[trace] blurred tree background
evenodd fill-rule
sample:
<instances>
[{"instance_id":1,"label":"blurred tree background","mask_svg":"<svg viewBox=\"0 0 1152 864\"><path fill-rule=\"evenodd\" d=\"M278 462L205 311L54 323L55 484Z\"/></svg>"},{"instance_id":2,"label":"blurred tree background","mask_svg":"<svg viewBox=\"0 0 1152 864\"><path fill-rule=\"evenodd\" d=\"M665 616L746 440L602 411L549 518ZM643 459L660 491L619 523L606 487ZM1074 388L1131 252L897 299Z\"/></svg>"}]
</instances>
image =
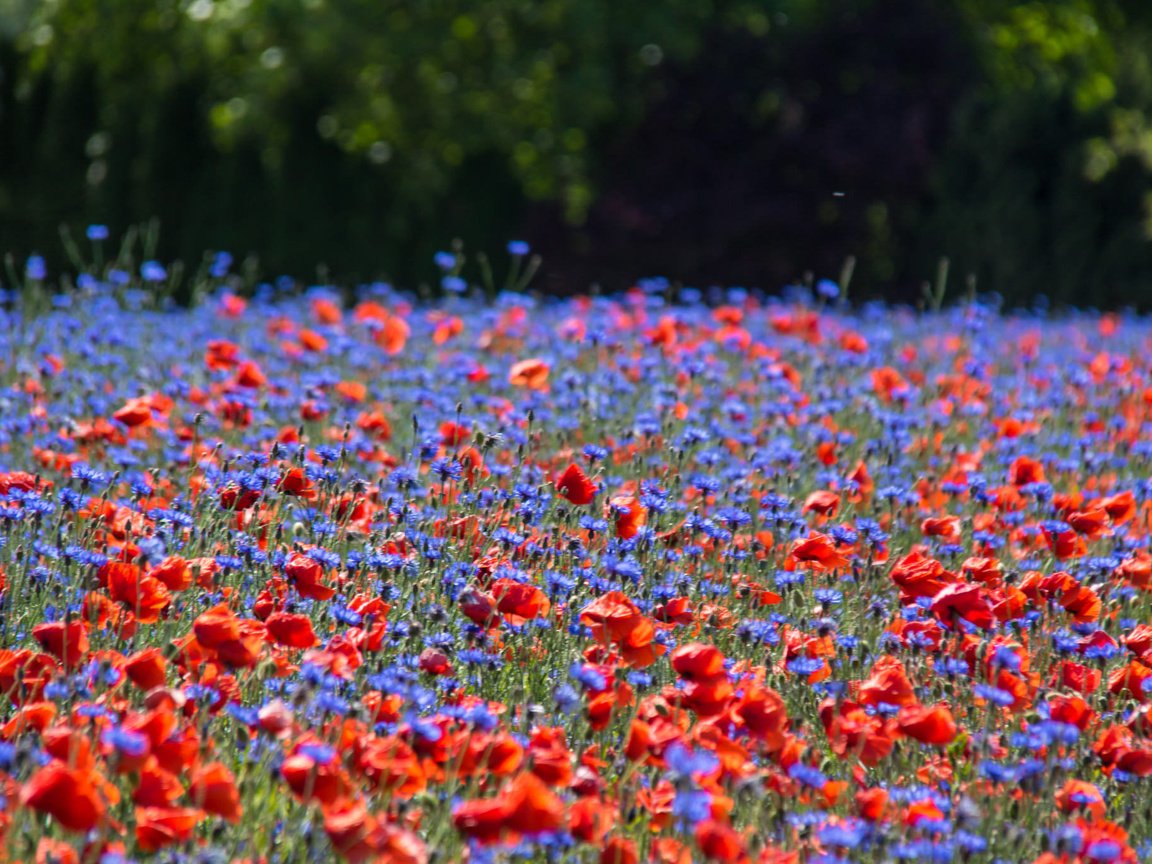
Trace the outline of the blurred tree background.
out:
<instances>
[{"instance_id":1,"label":"blurred tree background","mask_svg":"<svg viewBox=\"0 0 1152 864\"><path fill-rule=\"evenodd\" d=\"M319 261L342 279L389 277L408 283L431 276L431 253L458 236L472 249L495 249L521 236L546 256L541 288L583 291L594 280L613 290L642 275L776 288L807 273L836 277L846 256L858 256L852 293L905 299L916 296L940 256L1015 303L1043 293L1055 303L1152 306L1152 4L1107 0L665 0L655 3L569 0L0 0L0 244L19 253L57 251L59 225L109 224L114 232L154 216L161 222L160 255L196 261L207 248L259 256L262 272L312 277Z\"/></svg>"}]
</instances>

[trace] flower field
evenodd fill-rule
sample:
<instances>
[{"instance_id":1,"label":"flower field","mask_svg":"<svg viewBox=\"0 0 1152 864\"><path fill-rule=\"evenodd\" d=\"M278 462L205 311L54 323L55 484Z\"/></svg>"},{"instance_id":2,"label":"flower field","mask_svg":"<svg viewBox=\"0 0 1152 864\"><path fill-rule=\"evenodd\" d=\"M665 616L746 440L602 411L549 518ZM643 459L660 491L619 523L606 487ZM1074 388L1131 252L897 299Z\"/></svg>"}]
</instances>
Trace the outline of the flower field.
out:
<instances>
[{"instance_id":1,"label":"flower field","mask_svg":"<svg viewBox=\"0 0 1152 864\"><path fill-rule=\"evenodd\" d=\"M544 300L508 290L489 301L468 292L452 254L438 259L456 293L429 303L376 284L355 294L264 286L244 300L224 287L225 260L190 309L156 308L143 288L167 277L154 263L139 278L114 270L59 294L7 294L0 324L0 822L3 860L34 862L631 862L1136 862L1152 856L1152 321L1130 315L1005 316L974 302L936 313L836 303L834 286L777 300L738 290L700 294L651 280L620 296Z\"/></svg>"}]
</instances>

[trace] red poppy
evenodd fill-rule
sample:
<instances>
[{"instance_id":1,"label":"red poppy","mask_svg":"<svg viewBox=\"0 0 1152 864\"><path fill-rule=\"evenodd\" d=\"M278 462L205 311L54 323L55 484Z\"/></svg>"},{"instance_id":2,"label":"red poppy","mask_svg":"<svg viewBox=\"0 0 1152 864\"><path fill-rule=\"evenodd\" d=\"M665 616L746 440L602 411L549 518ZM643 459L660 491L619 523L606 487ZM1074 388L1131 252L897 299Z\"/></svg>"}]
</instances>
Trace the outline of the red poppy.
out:
<instances>
[{"instance_id":1,"label":"red poppy","mask_svg":"<svg viewBox=\"0 0 1152 864\"><path fill-rule=\"evenodd\" d=\"M845 567L850 559L842 552L838 548L834 540L825 534L817 533L812 533L807 538L795 541L790 552L789 560L798 564L811 567L816 570L832 570Z\"/></svg>"},{"instance_id":2,"label":"red poppy","mask_svg":"<svg viewBox=\"0 0 1152 864\"><path fill-rule=\"evenodd\" d=\"M880 787L858 790L855 796L857 810L862 817L872 822L880 821L884 816L888 804L889 794L887 790Z\"/></svg>"},{"instance_id":3,"label":"red poppy","mask_svg":"<svg viewBox=\"0 0 1152 864\"><path fill-rule=\"evenodd\" d=\"M188 589L192 583L191 567L185 559L179 556L169 556L149 571L150 575L160 581L171 591L177 592Z\"/></svg>"},{"instance_id":4,"label":"red poppy","mask_svg":"<svg viewBox=\"0 0 1152 864\"><path fill-rule=\"evenodd\" d=\"M410 334L410 327L405 320L392 314L384 322L377 334L375 341L388 355L395 356L403 351Z\"/></svg>"},{"instance_id":5,"label":"red poppy","mask_svg":"<svg viewBox=\"0 0 1152 864\"><path fill-rule=\"evenodd\" d=\"M54 703L45 701L27 703L20 707L10 719L0 727L0 738L11 741L29 731L43 732L52 722L56 715L58 709Z\"/></svg>"},{"instance_id":6,"label":"red poppy","mask_svg":"<svg viewBox=\"0 0 1152 864\"><path fill-rule=\"evenodd\" d=\"M948 585L959 581L959 577L944 568L940 562L933 558L923 555L917 548L894 564L890 572L890 577L900 589L902 602L907 604L919 597L933 597Z\"/></svg>"},{"instance_id":7,"label":"red poppy","mask_svg":"<svg viewBox=\"0 0 1152 864\"><path fill-rule=\"evenodd\" d=\"M294 551L289 557L284 567L285 573L301 595L306 598L324 601L332 598L336 594L336 589L322 583L324 572L321 564L308 556Z\"/></svg>"},{"instance_id":8,"label":"red poppy","mask_svg":"<svg viewBox=\"0 0 1152 864\"><path fill-rule=\"evenodd\" d=\"M454 673L453 667L447 656L443 652L433 648L425 648L418 657L418 667L425 673L437 676L444 675L450 675Z\"/></svg>"},{"instance_id":9,"label":"red poppy","mask_svg":"<svg viewBox=\"0 0 1152 864\"><path fill-rule=\"evenodd\" d=\"M890 655L884 655L876 661L872 668L869 678L861 683L859 689L859 700L862 704L874 706L881 704L908 706L915 703L914 689L903 665L899 659Z\"/></svg>"},{"instance_id":10,"label":"red poppy","mask_svg":"<svg viewBox=\"0 0 1152 864\"><path fill-rule=\"evenodd\" d=\"M314 800L327 805L331 805L348 794L351 786L335 759L324 763L318 761L298 747L296 753L287 757L281 765L281 775L295 796L302 801Z\"/></svg>"},{"instance_id":11,"label":"red poppy","mask_svg":"<svg viewBox=\"0 0 1152 864\"><path fill-rule=\"evenodd\" d=\"M311 480L305 474L301 467L293 467L287 471L275 487L283 494L308 500L315 500L318 495Z\"/></svg>"},{"instance_id":12,"label":"red poppy","mask_svg":"<svg viewBox=\"0 0 1152 864\"><path fill-rule=\"evenodd\" d=\"M145 691L162 686L166 680L166 661L158 648L146 648L131 655L125 660L124 671L132 682Z\"/></svg>"},{"instance_id":13,"label":"red poppy","mask_svg":"<svg viewBox=\"0 0 1152 864\"><path fill-rule=\"evenodd\" d=\"M485 624L490 623L496 611L495 599L490 595L475 589L470 588L464 590L461 594L458 601L461 610L468 619L478 624Z\"/></svg>"},{"instance_id":14,"label":"red poppy","mask_svg":"<svg viewBox=\"0 0 1152 864\"><path fill-rule=\"evenodd\" d=\"M151 400L147 398L136 398L130 400L113 413L113 418L130 428L136 428L149 424L152 419L152 411Z\"/></svg>"},{"instance_id":15,"label":"red poppy","mask_svg":"<svg viewBox=\"0 0 1152 864\"><path fill-rule=\"evenodd\" d=\"M71 845L63 841L44 837L40 839L36 848L35 864L80 864L80 855Z\"/></svg>"},{"instance_id":16,"label":"red poppy","mask_svg":"<svg viewBox=\"0 0 1152 864\"><path fill-rule=\"evenodd\" d=\"M577 464L571 464L556 478L555 485L560 495L573 504L580 506L587 505L593 501L598 490L596 485Z\"/></svg>"},{"instance_id":17,"label":"red poppy","mask_svg":"<svg viewBox=\"0 0 1152 864\"><path fill-rule=\"evenodd\" d=\"M614 836L604 843L599 856L598 864L638 864L639 856L635 843L631 840L622 837Z\"/></svg>"},{"instance_id":18,"label":"red poppy","mask_svg":"<svg viewBox=\"0 0 1152 864\"><path fill-rule=\"evenodd\" d=\"M235 386L248 389L258 389L266 385L267 379L259 364L249 359L238 364L233 379Z\"/></svg>"},{"instance_id":19,"label":"red poppy","mask_svg":"<svg viewBox=\"0 0 1152 864\"><path fill-rule=\"evenodd\" d=\"M139 772L136 788L133 792L132 799L136 805L144 807L170 807L185 794L185 790L177 775L163 768L154 756L147 760Z\"/></svg>"},{"instance_id":20,"label":"red poppy","mask_svg":"<svg viewBox=\"0 0 1152 864\"><path fill-rule=\"evenodd\" d=\"M233 774L225 765L219 762L213 762L194 771L190 777L189 793L190 799L200 808L206 812L223 818L234 823L240 820L243 810Z\"/></svg>"},{"instance_id":21,"label":"red poppy","mask_svg":"<svg viewBox=\"0 0 1152 864\"><path fill-rule=\"evenodd\" d=\"M626 595L618 591L610 591L590 603L580 614L580 622L591 627L595 639L602 644L612 645L618 649L626 662L635 667L643 667L649 665L666 650L664 646L654 642L655 628L653 624Z\"/></svg>"},{"instance_id":22,"label":"red poppy","mask_svg":"<svg viewBox=\"0 0 1152 864\"><path fill-rule=\"evenodd\" d=\"M1089 587L1076 583L1067 588L1061 595L1059 601L1061 606L1073 615L1077 622L1091 622L1099 619L1103 606L1101 599L1097 593Z\"/></svg>"},{"instance_id":23,"label":"red poppy","mask_svg":"<svg viewBox=\"0 0 1152 864\"><path fill-rule=\"evenodd\" d=\"M284 612L274 612L263 622L270 636L278 643L287 647L296 648L309 648L315 646L319 641L313 629L312 621L307 615Z\"/></svg>"},{"instance_id":24,"label":"red poppy","mask_svg":"<svg viewBox=\"0 0 1152 864\"><path fill-rule=\"evenodd\" d=\"M143 851L155 851L172 844L185 842L190 839L196 827L204 818L204 811L196 809L186 808L137 807L135 813L135 834L137 843Z\"/></svg>"},{"instance_id":25,"label":"red poppy","mask_svg":"<svg viewBox=\"0 0 1152 864\"><path fill-rule=\"evenodd\" d=\"M233 483L228 483L219 490L219 503L223 509L237 512L244 511L254 506L260 497L260 491L253 489L245 489Z\"/></svg>"},{"instance_id":26,"label":"red poppy","mask_svg":"<svg viewBox=\"0 0 1152 864\"><path fill-rule=\"evenodd\" d=\"M562 788L569 784L573 776L572 755L566 744L564 730L560 727L539 727L533 731L528 748L528 753L532 772L552 788Z\"/></svg>"},{"instance_id":27,"label":"red poppy","mask_svg":"<svg viewBox=\"0 0 1152 864\"><path fill-rule=\"evenodd\" d=\"M1012 463L1009 470L1009 482L1017 487L1035 483L1041 483L1046 481L1045 473L1042 464L1028 456L1019 456Z\"/></svg>"},{"instance_id":28,"label":"red poppy","mask_svg":"<svg viewBox=\"0 0 1152 864\"><path fill-rule=\"evenodd\" d=\"M706 819L697 824L694 834L697 846L705 859L729 864L743 860L746 856L746 848L743 838L730 825L715 819Z\"/></svg>"},{"instance_id":29,"label":"red poppy","mask_svg":"<svg viewBox=\"0 0 1152 864\"><path fill-rule=\"evenodd\" d=\"M563 825L564 809L562 802L541 780L531 773L518 775L515 781L505 787L496 799L466 801L453 810L453 823L460 832L482 843L493 843L505 838L511 839L518 835L543 833L557 830Z\"/></svg>"},{"instance_id":30,"label":"red poppy","mask_svg":"<svg viewBox=\"0 0 1152 864\"><path fill-rule=\"evenodd\" d=\"M1106 805L1100 789L1094 784L1084 780L1070 779L1065 781L1055 795L1056 806L1064 813L1085 812L1095 819L1100 819L1105 815Z\"/></svg>"},{"instance_id":31,"label":"red poppy","mask_svg":"<svg viewBox=\"0 0 1152 864\"><path fill-rule=\"evenodd\" d=\"M949 627L954 626L957 616L983 629L991 629L995 624L995 618L985 590L977 586L965 584L949 584L942 589L932 598L931 611L943 624Z\"/></svg>"},{"instance_id":32,"label":"red poppy","mask_svg":"<svg viewBox=\"0 0 1152 864\"><path fill-rule=\"evenodd\" d=\"M126 565L121 563L109 568L109 595L115 601L120 603L133 613L140 623L154 623L160 620L161 614L171 601L171 595L166 585L153 575L143 572L136 565Z\"/></svg>"},{"instance_id":33,"label":"red poppy","mask_svg":"<svg viewBox=\"0 0 1152 864\"><path fill-rule=\"evenodd\" d=\"M941 538L945 543L957 543L961 536L961 522L959 518L954 516L926 518L921 524L921 531L925 536Z\"/></svg>"},{"instance_id":34,"label":"red poppy","mask_svg":"<svg viewBox=\"0 0 1152 864\"><path fill-rule=\"evenodd\" d=\"M237 618L225 604L220 604L199 615L193 623L193 630L197 642L201 647L214 651L225 664L235 667L250 667L255 665L261 655L268 631L259 621Z\"/></svg>"},{"instance_id":35,"label":"red poppy","mask_svg":"<svg viewBox=\"0 0 1152 864\"><path fill-rule=\"evenodd\" d=\"M1100 499L1097 503L1107 514L1111 520L1113 525L1119 526L1131 521L1137 513L1137 506L1134 494L1130 491L1125 491L1121 493Z\"/></svg>"},{"instance_id":36,"label":"red poppy","mask_svg":"<svg viewBox=\"0 0 1152 864\"><path fill-rule=\"evenodd\" d=\"M1069 660L1063 660L1053 671L1053 685L1086 694L1094 693L1099 688L1102 681L1102 675L1101 670Z\"/></svg>"},{"instance_id":37,"label":"red poppy","mask_svg":"<svg viewBox=\"0 0 1152 864\"><path fill-rule=\"evenodd\" d=\"M69 668L76 666L88 653L89 645L87 630L82 622L73 620L69 622L55 622L36 625L32 630L33 638L50 654Z\"/></svg>"},{"instance_id":38,"label":"red poppy","mask_svg":"<svg viewBox=\"0 0 1152 864\"><path fill-rule=\"evenodd\" d=\"M545 833L557 830L563 825L564 807L560 799L550 790L546 784L532 773L522 773L504 791L501 797L507 801L509 812L508 824L513 830L523 834Z\"/></svg>"},{"instance_id":39,"label":"red poppy","mask_svg":"<svg viewBox=\"0 0 1152 864\"><path fill-rule=\"evenodd\" d=\"M822 516L835 517L840 505L840 497L837 493L826 490L812 492L806 499L801 512L805 514L814 512Z\"/></svg>"},{"instance_id":40,"label":"red poppy","mask_svg":"<svg viewBox=\"0 0 1152 864\"><path fill-rule=\"evenodd\" d=\"M871 376L873 388L883 402L891 402L894 396L907 391L908 383L897 370L889 366L872 369Z\"/></svg>"},{"instance_id":41,"label":"red poppy","mask_svg":"<svg viewBox=\"0 0 1152 864\"><path fill-rule=\"evenodd\" d=\"M378 822L368 811L364 801L348 802L324 812L324 828L334 850L345 860L351 862L369 862L377 859L377 850L372 840Z\"/></svg>"},{"instance_id":42,"label":"red poppy","mask_svg":"<svg viewBox=\"0 0 1152 864\"><path fill-rule=\"evenodd\" d=\"M1073 530L1091 540L1095 540L1108 535L1111 533L1109 525L1110 521L1108 514L1102 507L1094 507L1086 510L1069 513L1064 518Z\"/></svg>"},{"instance_id":43,"label":"red poppy","mask_svg":"<svg viewBox=\"0 0 1152 864\"><path fill-rule=\"evenodd\" d=\"M104 818L106 806L103 796L97 788L92 774L87 771L71 769L61 762L53 761L33 774L23 785L20 800L22 805L51 816L63 827L71 831L86 832L96 827Z\"/></svg>"},{"instance_id":44,"label":"red poppy","mask_svg":"<svg viewBox=\"0 0 1152 864\"><path fill-rule=\"evenodd\" d=\"M497 603L497 611L505 615L524 620L546 617L551 609L551 602L541 589L534 585L526 584L507 578L500 578L492 583L491 592Z\"/></svg>"},{"instance_id":45,"label":"red poppy","mask_svg":"<svg viewBox=\"0 0 1152 864\"><path fill-rule=\"evenodd\" d=\"M408 743L395 736L373 738L363 743L363 751L357 757L357 767L372 783L374 789L405 800L417 795L425 789L427 781L426 772L419 757Z\"/></svg>"},{"instance_id":46,"label":"red poppy","mask_svg":"<svg viewBox=\"0 0 1152 864\"><path fill-rule=\"evenodd\" d=\"M783 698L773 689L761 686L749 686L745 685L743 694L738 701L733 712L743 723L753 737L764 742L765 746L771 751L779 751L784 745L789 725L789 719Z\"/></svg>"},{"instance_id":47,"label":"red poppy","mask_svg":"<svg viewBox=\"0 0 1152 864\"><path fill-rule=\"evenodd\" d=\"M894 722L869 713L861 705L849 700L838 702L828 697L820 705L819 714L827 736L834 752L842 759L858 758L862 763L869 766L876 765L890 753L894 746Z\"/></svg>"},{"instance_id":48,"label":"red poppy","mask_svg":"<svg viewBox=\"0 0 1152 864\"><path fill-rule=\"evenodd\" d=\"M688 681L696 681L712 679L719 677L726 677L724 655L715 646L699 643L692 643L675 648L670 657L671 664L678 675Z\"/></svg>"},{"instance_id":49,"label":"red poppy","mask_svg":"<svg viewBox=\"0 0 1152 864\"><path fill-rule=\"evenodd\" d=\"M610 499L607 506L608 514L614 521L616 535L622 539L630 539L636 535L647 520L647 511L634 495L619 495Z\"/></svg>"},{"instance_id":50,"label":"red poppy","mask_svg":"<svg viewBox=\"0 0 1152 864\"><path fill-rule=\"evenodd\" d=\"M509 381L513 386L535 390L546 390L550 369L549 365L540 359L533 358L517 362L511 368L509 375Z\"/></svg>"},{"instance_id":51,"label":"red poppy","mask_svg":"<svg viewBox=\"0 0 1152 864\"><path fill-rule=\"evenodd\" d=\"M942 704L931 706L909 704L902 707L897 717L897 727L901 733L922 743L941 746L952 742L958 733L957 725L950 709Z\"/></svg>"},{"instance_id":52,"label":"red poppy","mask_svg":"<svg viewBox=\"0 0 1152 864\"><path fill-rule=\"evenodd\" d=\"M1087 554L1087 546L1085 540L1072 529L1060 531L1045 531L1043 535L1046 543L1058 559L1064 560L1082 557Z\"/></svg>"},{"instance_id":53,"label":"red poppy","mask_svg":"<svg viewBox=\"0 0 1152 864\"><path fill-rule=\"evenodd\" d=\"M624 639L635 629L643 616L638 607L625 595L619 591L609 591L587 605L580 614L580 621L593 629L595 638L599 641L618 642Z\"/></svg>"}]
</instances>

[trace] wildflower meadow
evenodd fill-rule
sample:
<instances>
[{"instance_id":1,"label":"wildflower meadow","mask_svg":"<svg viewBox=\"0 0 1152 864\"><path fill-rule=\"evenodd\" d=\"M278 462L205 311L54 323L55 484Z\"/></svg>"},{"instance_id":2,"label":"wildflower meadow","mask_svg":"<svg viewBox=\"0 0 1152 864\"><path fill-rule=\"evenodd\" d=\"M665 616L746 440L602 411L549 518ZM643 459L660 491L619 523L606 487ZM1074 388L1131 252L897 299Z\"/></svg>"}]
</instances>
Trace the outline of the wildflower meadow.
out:
<instances>
[{"instance_id":1,"label":"wildflower meadow","mask_svg":"<svg viewBox=\"0 0 1152 864\"><path fill-rule=\"evenodd\" d=\"M1152 860L1152 323L1134 314L1002 310L976 296L927 310L851 302L832 281L778 292L691 289L652 278L617 296L539 297L530 292L531 250L513 242L505 290L458 250L435 257L442 292L410 294L381 283L350 290L244 280L227 254L208 259L186 306L167 300L174 268L99 258L106 233L89 229L94 264L57 278L36 258L5 281L0 328L0 860L41 864L144 862L580 862L598 864L932 862L1098 864Z\"/></svg>"}]
</instances>

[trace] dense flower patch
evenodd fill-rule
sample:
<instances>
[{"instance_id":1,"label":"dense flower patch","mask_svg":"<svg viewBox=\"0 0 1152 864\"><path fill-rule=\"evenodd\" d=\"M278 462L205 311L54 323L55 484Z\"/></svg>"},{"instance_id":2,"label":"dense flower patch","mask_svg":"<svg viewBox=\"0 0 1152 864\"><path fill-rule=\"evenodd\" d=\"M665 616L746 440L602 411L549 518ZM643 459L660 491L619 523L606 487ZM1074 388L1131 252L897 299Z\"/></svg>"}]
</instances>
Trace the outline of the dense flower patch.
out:
<instances>
[{"instance_id":1,"label":"dense flower patch","mask_svg":"<svg viewBox=\"0 0 1152 864\"><path fill-rule=\"evenodd\" d=\"M1135 862L1152 854L1152 553L1152 327L1144 318L1001 316L975 303L933 316L877 307L854 311L733 291L669 302L657 281L618 297L546 302L507 292L491 303L458 295L427 306L377 284L346 302L335 291L214 293L189 311L155 311L116 277L88 280L39 315L9 296L0 334L0 691L0 826L9 861L357 861L791 862L910 861Z\"/></svg>"}]
</instances>

